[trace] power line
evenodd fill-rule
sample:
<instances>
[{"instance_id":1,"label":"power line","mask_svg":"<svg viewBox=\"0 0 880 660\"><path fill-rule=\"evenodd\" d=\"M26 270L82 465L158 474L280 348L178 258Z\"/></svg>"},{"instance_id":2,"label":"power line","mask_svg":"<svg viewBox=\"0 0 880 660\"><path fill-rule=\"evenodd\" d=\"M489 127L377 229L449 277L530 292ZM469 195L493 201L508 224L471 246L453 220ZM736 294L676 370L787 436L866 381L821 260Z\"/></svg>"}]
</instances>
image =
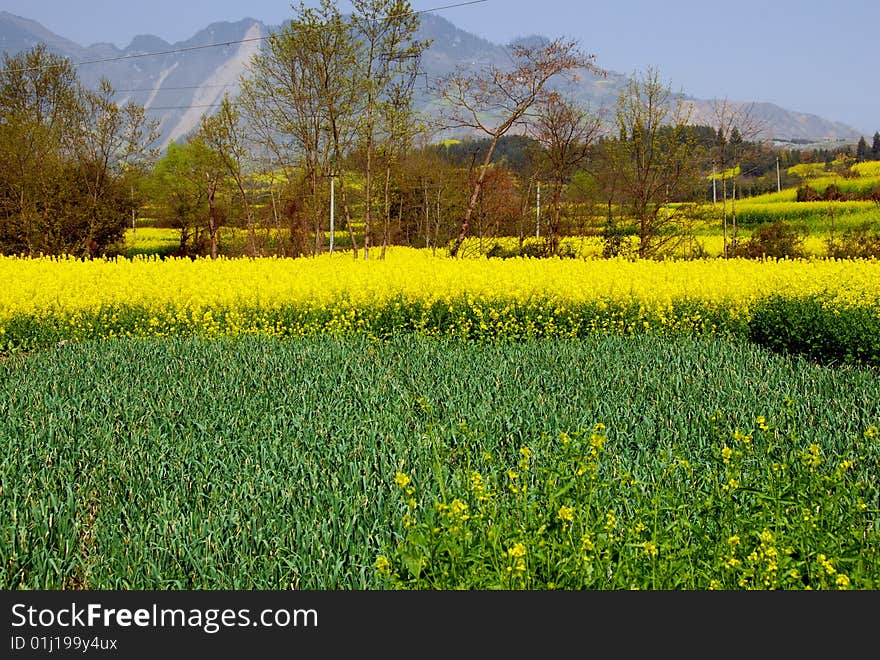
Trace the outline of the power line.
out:
<instances>
[{"instance_id":1,"label":"power line","mask_svg":"<svg viewBox=\"0 0 880 660\"><path fill-rule=\"evenodd\" d=\"M200 104L185 106L152 106L144 109L146 111L156 111L177 110L195 108L202 108L219 107L223 104L216 103L214 104Z\"/></svg>"},{"instance_id":2,"label":"power line","mask_svg":"<svg viewBox=\"0 0 880 660\"><path fill-rule=\"evenodd\" d=\"M113 62L155 56L173 54L193 51L215 47L228 46L266 40L271 38L273 33L265 36L234 40L160 51L127 55L68 63L74 67L86 65ZM414 14L420 14L483 3L489 0L470 0L472 1L452 4L434 8L410 12ZM68 62L56 64L50 64L13 70L9 71L13 73L21 73L65 66ZM393 15L385 18L393 18ZM399 15L410 15L408 13Z\"/></svg>"},{"instance_id":3,"label":"power line","mask_svg":"<svg viewBox=\"0 0 880 660\"><path fill-rule=\"evenodd\" d=\"M114 90L115 93L131 93L176 90L174 91L207 88L222 88L238 86L238 83L231 83L229 84L195 85L191 86L165 86L149 88L125 89Z\"/></svg>"}]
</instances>

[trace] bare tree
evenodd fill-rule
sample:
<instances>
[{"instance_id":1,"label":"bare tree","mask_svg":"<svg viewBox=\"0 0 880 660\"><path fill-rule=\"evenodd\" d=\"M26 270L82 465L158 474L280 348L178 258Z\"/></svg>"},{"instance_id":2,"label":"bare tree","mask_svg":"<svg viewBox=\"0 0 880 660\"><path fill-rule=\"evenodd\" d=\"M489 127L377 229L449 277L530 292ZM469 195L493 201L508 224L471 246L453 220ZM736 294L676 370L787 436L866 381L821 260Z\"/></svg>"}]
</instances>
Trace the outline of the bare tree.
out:
<instances>
[{"instance_id":1,"label":"bare tree","mask_svg":"<svg viewBox=\"0 0 880 660\"><path fill-rule=\"evenodd\" d=\"M238 191L244 209L248 238L248 250L251 257L257 256L257 251L253 216L247 190L245 169L248 156L241 133L240 120L240 112L227 93L221 103L219 110L212 115L203 116L200 128L200 132L207 146L217 155L220 164L226 175L232 178ZM217 257L216 235L217 229L214 201L217 179L209 175L209 191L210 213L209 230L211 241L211 251L213 259Z\"/></svg>"},{"instance_id":2,"label":"bare tree","mask_svg":"<svg viewBox=\"0 0 880 660\"><path fill-rule=\"evenodd\" d=\"M736 185L736 172L742 152L743 143L754 139L765 131L767 123L754 115L754 104L740 104L731 102L726 99L714 99L711 104L716 135L716 143L713 150L713 169L720 170L720 174L713 173L714 178L720 177L722 198L723 256L728 257L730 244L728 226L728 192L727 183L729 170L733 185L733 199L732 203L733 219L733 241L734 247L736 242L736 217L735 213Z\"/></svg>"},{"instance_id":3,"label":"bare tree","mask_svg":"<svg viewBox=\"0 0 880 660\"><path fill-rule=\"evenodd\" d=\"M438 93L447 106L444 122L446 128L475 130L488 136L491 142L480 166L464 215L458 237L450 249L450 256L456 256L469 230L469 226L482 190L495 148L500 138L516 126L525 124L529 119L528 115L535 103L551 92L547 88L548 83L557 76L574 75L584 70L600 75L606 74L594 64L595 56L583 54L576 41L558 38L546 44L535 47L516 46L512 48L513 70L503 70L492 64L474 73L460 67L450 76L440 81Z\"/></svg>"},{"instance_id":4,"label":"bare tree","mask_svg":"<svg viewBox=\"0 0 880 660\"><path fill-rule=\"evenodd\" d=\"M331 0L323 0L318 8L307 8L302 2L296 9L297 15L280 30L270 35L262 51L251 60L242 81L242 92L239 100L250 131L276 168L285 172L288 182L301 177L307 184L307 204L315 231L315 250L319 250L322 231L321 207L318 202L325 179L338 164L354 123L353 100L357 95L350 73L355 65L357 48L352 39L349 27ZM347 223L356 255L356 244L351 224L344 177L340 176L340 190Z\"/></svg>"},{"instance_id":5,"label":"bare tree","mask_svg":"<svg viewBox=\"0 0 880 660\"><path fill-rule=\"evenodd\" d=\"M690 197L696 185L698 170L695 155L695 140L690 127L690 107L681 96L673 98L670 88L661 82L657 70L649 68L643 75L632 77L618 98L616 115L619 139L606 143L608 162L615 178L619 199L626 204L637 226L639 242L638 253L640 258L655 257L662 249L671 248L683 239L688 210L684 204L670 204Z\"/></svg>"},{"instance_id":6,"label":"bare tree","mask_svg":"<svg viewBox=\"0 0 880 660\"><path fill-rule=\"evenodd\" d=\"M564 185L575 169L586 161L590 153L590 147L599 134L602 125L601 120L575 101L552 92L539 103L538 110L530 131L532 135L543 147L543 157L547 164L546 169L551 178L551 207L549 245L549 253L554 256L559 253L561 201Z\"/></svg>"}]
</instances>

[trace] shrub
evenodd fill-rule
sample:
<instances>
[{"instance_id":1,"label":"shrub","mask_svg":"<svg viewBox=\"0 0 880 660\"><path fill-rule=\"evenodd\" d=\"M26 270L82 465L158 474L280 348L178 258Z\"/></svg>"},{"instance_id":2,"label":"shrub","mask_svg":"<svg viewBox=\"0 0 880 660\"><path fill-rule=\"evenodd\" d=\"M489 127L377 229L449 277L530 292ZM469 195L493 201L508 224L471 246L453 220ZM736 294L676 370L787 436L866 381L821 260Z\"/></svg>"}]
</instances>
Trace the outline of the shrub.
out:
<instances>
[{"instance_id":1,"label":"shrub","mask_svg":"<svg viewBox=\"0 0 880 660\"><path fill-rule=\"evenodd\" d=\"M826 187L822 197L825 201L840 201L845 199L845 195L841 191L839 187L835 184L831 184Z\"/></svg>"},{"instance_id":2,"label":"shrub","mask_svg":"<svg viewBox=\"0 0 880 660\"><path fill-rule=\"evenodd\" d=\"M873 223L867 222L843 232L841 239L829 238L827 242L829 256L837 259L880 258L880 230Z\"/></svg>"},{"instance_id":3,"label":"shrub","mask_svg":"<svg viewBox=\"0 0 880 660\"><path fill-rule=\"evenodd\" d=\"M757 228L749 239L741 243L734 245L730 252L731 256L751 258L801 258L805 256L804 241L809 232L808 228L804 225L794 225L780 221L776 221L768 225Z\"/></svg>"},{"instance_id":4,"label":"shrub","mask_svg":"<svg viewBox=\"0 0 880 660\"><path fill-rule=\"evenodd\" d=\"M817 201L821 200L821 197L817 191L812 187L808 185L798 187L796 199L799 202L804 202Z\"/></svg>"}]
</instances>

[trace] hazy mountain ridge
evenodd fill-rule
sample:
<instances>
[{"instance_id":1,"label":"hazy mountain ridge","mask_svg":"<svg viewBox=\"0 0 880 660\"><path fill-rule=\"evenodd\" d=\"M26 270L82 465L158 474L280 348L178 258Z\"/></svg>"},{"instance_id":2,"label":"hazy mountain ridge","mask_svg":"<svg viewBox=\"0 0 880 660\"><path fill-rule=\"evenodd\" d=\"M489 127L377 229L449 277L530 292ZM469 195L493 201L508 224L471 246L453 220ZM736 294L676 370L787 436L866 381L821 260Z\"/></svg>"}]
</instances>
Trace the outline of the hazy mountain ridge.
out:
<instances>
[{"instance_id":1,"label":"hazy mountain ridge","mask_svg":"<svg viewBox=\"0 0 880 660\"><path fill-rule=\"evenodd\" d=\"M107 77L118 91L118 100L141 102L160 123L160 147L182 137L197 126L202 114L210 111L226 92L237 94L239 77L251 56L259 50L262 39L277 28L248 17L237 22L215 22L186 40L171 44L154 35L138 35L122 50L109 43L98 43L83 47L48 30L37 22L5 12L0 12L0 51L15 54L42 42L52 51L79 63L123 57L114 61L83 64L77 69L84 85L94 87L100 78ZM511 64L510 47L493 43L460 29L440 16L425 13L422 17L419 39L432 39L432 45L423 56L424 81L417 86L417 105L430 113L438 107L429 90L430 84L459 66L476 69L488 64L504 67ZM792 111L770 103L754 103L753 113L767 123L766 137L775 139L855 142L862 133L851 126L812 114ZM605 79L588 73L576 84L565 86L568 92L595 110L612 110L618 93L628 79L626 75L610 71ZM712 101L687 97L693 105L695 123L713 124ZM518 43L533 43L545 37L534 35L514 40ZM221 46L200 47L242 41ZM142 57L146 53L160 53Z\"/></svg>"}]
</instances>

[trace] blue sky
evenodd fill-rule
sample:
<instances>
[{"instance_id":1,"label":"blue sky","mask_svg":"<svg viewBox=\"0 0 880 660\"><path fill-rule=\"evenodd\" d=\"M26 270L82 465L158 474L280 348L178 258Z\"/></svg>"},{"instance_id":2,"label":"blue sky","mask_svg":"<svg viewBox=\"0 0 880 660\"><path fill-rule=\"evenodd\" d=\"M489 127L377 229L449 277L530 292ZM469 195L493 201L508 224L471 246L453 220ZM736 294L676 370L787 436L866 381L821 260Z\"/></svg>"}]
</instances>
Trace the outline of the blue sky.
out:
<instances>
[{"instance_id":1,"label":"blue sky","mask_svg":"<svg viewBox=\"0 0 880 660\"><path fill-rule=\"evenodd\" d=\"M878 80L876 45L880 30L880 0L739 0L725 4L702 0L616 0L597 2L589 0L489 0L436 12L462 28L498 43L535 33L576 38L602 68L627 73L653 66L676 89L698 97L773 102L792 110L812 113L851 125L870 136L880 128L880 86ZM209 23L251 17L275 26L293 15L288 1L178 0L2 0L2 9L38 21L51 30L84 45L104 40L125 47L136 34L155 34L172 43L186 39ZM465 0L410 0L414 9L425 10L455 4ZM339 2L344 12L349 3Z\"/></svg>"}]
</instances>

